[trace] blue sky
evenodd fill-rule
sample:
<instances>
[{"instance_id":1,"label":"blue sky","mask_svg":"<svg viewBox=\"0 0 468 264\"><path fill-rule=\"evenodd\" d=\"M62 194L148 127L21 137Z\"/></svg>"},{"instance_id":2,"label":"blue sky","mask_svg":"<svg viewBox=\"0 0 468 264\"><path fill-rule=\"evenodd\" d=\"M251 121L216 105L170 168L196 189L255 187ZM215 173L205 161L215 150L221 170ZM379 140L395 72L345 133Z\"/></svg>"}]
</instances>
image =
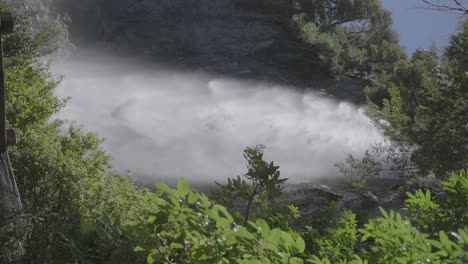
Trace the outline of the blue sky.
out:
<instances>
[{"instance_id":1,"label":"blue sky","mask_svg":"<svg viewBox=\"0 0 468 264\"><path fill-rule=\"evenodd\" d=\"M424 5L421 0L382 0L384 8L391 11L393 15L394 25L394 29L399 33L401 44L406 47L407 52L411 54L418 48L428 48L433 41L439 45L447 45L448 43L446 37L455 32L460 20L460 15L444 13L444 12L423 9Z\"/></svg>"}]
</instances>

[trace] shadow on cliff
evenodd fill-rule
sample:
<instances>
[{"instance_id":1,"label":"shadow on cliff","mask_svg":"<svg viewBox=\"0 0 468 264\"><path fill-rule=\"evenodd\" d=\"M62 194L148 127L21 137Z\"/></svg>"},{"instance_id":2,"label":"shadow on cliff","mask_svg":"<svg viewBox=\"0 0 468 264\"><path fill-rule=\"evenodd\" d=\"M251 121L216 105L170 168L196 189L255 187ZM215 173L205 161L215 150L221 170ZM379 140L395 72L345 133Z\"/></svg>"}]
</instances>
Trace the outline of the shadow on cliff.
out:
<instances>
[{"instance_id":1,"label":"shadow on cliff","mask_svg":"<svg viewBox=\"0 0 468 264\"><path fill-rule=\"evenodd\" d=\"M338 99L359 104L363 103L362 82L348 79L336 80L317 64L318 59L312 50L295 40L288 28L291 6L291 0L242 0L162 0L158 1L138 0L89 0L81 1L61 0L59 8L60 12L68 13L73 21L70 26L71 40L79 47L111 52L118 56L138 57L157 64L178 70L246 80L250 80L295 87L299 89L314 89Z\"/></svg>"}]
</instances>

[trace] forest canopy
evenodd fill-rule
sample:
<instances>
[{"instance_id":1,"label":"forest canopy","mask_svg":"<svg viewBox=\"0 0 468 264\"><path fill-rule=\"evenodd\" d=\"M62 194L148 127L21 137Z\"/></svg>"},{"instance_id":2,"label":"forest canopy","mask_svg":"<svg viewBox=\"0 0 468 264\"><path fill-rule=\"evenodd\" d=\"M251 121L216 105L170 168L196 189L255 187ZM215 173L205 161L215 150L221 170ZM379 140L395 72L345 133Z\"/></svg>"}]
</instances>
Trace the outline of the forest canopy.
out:
<instances>
[{"instance_id":1,"label":"forest canopy","mask_svg":"<svg viewBox=\"0 0 468 264\"><path fill-rule=\"evenodd\" d=\"M392 71L395 63L406 59L406 54L400 45L397 33L391 28L392 20L390 12L383 9L379 0L328 0L324 1L314 0L295 0L294 6L295 10L292 19L292 28L298 38L308 45L318 58L318 63L327 69L333 75L360 78L368 77L385 72Z\"/></svg>"}]
</instances>

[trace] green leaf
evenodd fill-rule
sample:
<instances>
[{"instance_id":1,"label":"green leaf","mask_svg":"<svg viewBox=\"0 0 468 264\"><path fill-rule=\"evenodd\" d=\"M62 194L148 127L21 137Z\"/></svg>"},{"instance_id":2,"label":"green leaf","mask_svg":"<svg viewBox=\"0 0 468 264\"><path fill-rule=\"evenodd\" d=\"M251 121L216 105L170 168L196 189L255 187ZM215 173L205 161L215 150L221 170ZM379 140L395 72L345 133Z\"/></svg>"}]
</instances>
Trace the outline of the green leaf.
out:
<instances>
[{"instance_id":1,"label":"green leaf","mask_svg":"<svg viewBox=\"0 0 468 264\"><path fill-rule=\"evenodd\" d=\"M235 220L233 218L226 208L220 205L215 205L214 208L216 208L218 211L220 215L221 216L225 217L229 223L231 223Z\"/></svg>"},{"instance_id":2,"label":"green leaf","mask_svg":"<svg viewBox=\"0 0 468 264\"><path fill-rule=\"evenodd\" d=\"M184 197L189 193L190 189L190 187L188 181L186 179L182 178L183 179L180 179L177 185L177 191L180 197Z\"/></svg>"},{"instance_id":3,"label":"green leaf","mask_svg":"<svg viewBox=\"0 0 468 264\"><path fill-rule=\"evenodd\" d=\"M242 227L238 229L237 234L239 236L250 240L254 240L255 238L255 236L246 229L248 228Z\"/></svg>"},{"instance_id":4,"label":"green leaf","mask_svg":"<svg viewBox=\"0 0 468 264\"><path fill-rule=\"evenodd\" d=\"M303 264L304 262L303 260L297 257L291 257L293 258L289 259L289 263L292 264Z\"/></svg>"},{"instance_id":5,"label":"green leaf","mask_svg":"<svg viewBox=\"0 0 468 264\"><path fill-rule=\"evenodd\" d=\"M151 264L155 263L155 261L153 257L153 254L149 254L151 255L148 255L147 260L147 264Z\"/></svg>"},{"instance_id":6,"label":"green leaf","mask_svg":"<svg viewBox=\"0 0 468 264\"><path fill-rule=\"evenodd\" d=\"M218 227L219 228L223 229L227 229L229 228L231 224L227 219L223 218L218 218L216 221L216 223Z\"/></svg>"},{"instance_id":7,"label":"green leaf","mask_svg":"<svg viewBox=\"0 0 468 264\"><path fill-rule=\"evenodd\" d=\"M141 252L146 250L140 246L136 246L134 249L135 252Z\"/></svg>"},{"instance_id":8,"label":"green leaf","mask_svg":"<svg viewBox=\"0 0 468 264\"><path fill-rule=\"evenodd\" d=\"M168 192L172 189L166 184L162 182L158 182L154 184L156 185L155 186L160 190L167 193Z\"/></svg>"},{"instance_id":9,"label":"green leaf","mask_svg":"<svg viewBox=\"0 0 468 264\"><path fill-rule=\"evenodd\" d=\"M385 209L381 207L379 207L379 210L384 218L389 218L389 216Z\"/></svg>"},{"instance_id":10,"label":"green leaf","mask_svg":"<svg viewBox=\"0 0 468 264\"><path fill-rule=\"evenodd\" d=\"M193 192L190 192L188 196L188 200L189 204L194 204L199 198L198 194L197 193L192 191Z\"/></svg>"},{"instance_id":11,"label":"green leaf","mask_svg":"<svg viewBox=\"0 0 468 264\"><path fill-rule=\"evenodd\" d=\"M157 219L156 216L150 216L149 218L148 216L147 222L150 223L155 223L153 222Z\"/></svg>"},{"instance_id":12,"label":"green leaf","mask_svg":"<svg viewBox=\"0 0 468 264\"><path fill-rule=\"evenodd\" d=\"M212 203L211 202L207 196L203 194L202 193L199 197L199 198L201 202L203 207L208 208L210 206L211 206Z\"/></svg>"},{"instance_id":13,"label":"green leaf","mask_svg":"<svg viewBox=\"0 0 468 264\"><path fill-rule=\"evenodd\" d=\"M260 230L263 235L263 236L267 236L270 232L270 228L265 220L261 219L257 219L255 223L258 227L256 228L260 229Z\"/></svg>"},{"instance_id":14,"label":"green leaf","mask_svg":"<svg viewBox=\"0 0 468 264\"><path fill-rule=\"evenodd\" d=\"M179 243L174 242L170 244L170 248L175 249L183 249L184 247L185 246Z\"/></svg>"},{"instance_id":15,"label":"green leaf","mask_svg":"<svg viewBox=\"0 0 468 264\"><path fill-rule=\"evenodd\" d=\"M151 198L156 204L162 206L162 205L166 205L167 203L167 201L166 200L156 196L157 195L153 195Z\"/></svg>"},{"instance_id":16,"label":"green leaf","mask_svg":"<svg viewBox=\"0 0 468 264\"><path fill-rule=\"evenodd\" d=\"M296 246L300 253L304 252L305 248L305 242L302 237L298 236L296 242Z\"/></svg>"},{"instance_id":17,"label":"green leaf","mask_svg":"<svg viewBox=\"0 0 468 264\"><path fill-rule=\"evenodd\" d=\"M440 231L439 234L440 242L445 245L449 245L451 242L448 237L447 235L444 231Z\"/></svg>"},{"instance_id":18,"label":"green leaf","mask_svg":"<svg viewBox=\"0 0 468 264\"><path fill-rule=\"evenodd\" d=\"M274 228L270 233L268 237L268 240L273 243L277 244L280 240L282 236L282 231L278 228Z\"/></svg>"}]
</instances>

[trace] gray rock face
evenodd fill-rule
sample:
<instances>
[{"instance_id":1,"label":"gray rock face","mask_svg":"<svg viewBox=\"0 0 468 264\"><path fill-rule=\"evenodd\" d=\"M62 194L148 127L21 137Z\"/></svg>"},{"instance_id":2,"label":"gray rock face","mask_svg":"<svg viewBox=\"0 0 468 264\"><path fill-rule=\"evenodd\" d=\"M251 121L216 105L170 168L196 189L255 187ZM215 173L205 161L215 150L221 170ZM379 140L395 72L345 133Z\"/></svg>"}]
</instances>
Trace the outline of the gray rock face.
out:
<instances>
[{"instance_id":1,"label":"gray rock face","mask_svg":"<svg viewBox=\"0 0 468 264\"><path fill-rule=\"evenodd\" d=\"M298 87L330 90L327 94L334 95L341 99L353 100L358 98L362 99L362 83L348 80L345 85L331 80L323 70L319 68L312 51L294 39L288 29L291 13L291 0L123 0L59 0L61 12L68 12L72 19L71 38L79 46L96 47L97 43L106 50L116 51L132 55L142 55L147 59L185 69L232 76L247 79L253 79L291 85Z\"/></svg>"},{"instance_id":2,"label":"gray rock face","mask_svg":"<svg viewBox=\"0 0 468 264\"><path fill-rule=\"evenodd\" d=\"M186 57L201 56L214 58L227 57L244 57L261 50L271 48L283 40L288 39L286 31L281 28L286 17L285 9L288 5L287 0L276 0L278 7L273 9L257 10L253 6L255 1L249 1L249 8L240 8L238 3L246 1L220 0L161 0L157 1L147 0L138 1L132 0L68 1L64 0L64 9L69 12L73 20L72 33L75 37L79 35L86 41L95 40L110 44L114 47L138 51L161 58L182 56Z\"/></svg>"},{"instance_id":3,"label":"gray rock face","mask_svg":"<svg viewBox=\"0 0 468 264\"><path fill-rule=\"evenodd\" d=\"M300 212L301 216L305 218L313 216L318 210L323 208L329 205L331 201L337 202L343 199L343 194L334 189L331 189L329 186L321 184L303 183L299 184L286 184L283 188L283 193L282 197L277 202L284 205L293 204L300 208Z\"/></svg>"},{"instance_id":4,"label":"gray rock face","mask_svg":"<svg viewBox=\"0 0 468 264\"><path fill-rule=\"evenodd\" d=\"M230 0L161 0L157 1L147 0L140 1L134 0L119 0L77 1L63 0L63 8L71 14L75 26L85 31L80 34L106 41L112 40L119 45L127 44L133 47L140 45L145 49L152 49L155 53L168 52L192 53L201 52L218 52L226 49L235 52L244 53L252 49L252 45L273 38L282 37L282 32L271 25L279 22L285 17L284 11L278 8L276 12L260 11L248 11L242 8L237 8L236 1ZM287 0L278 0L275 2L283 2L284 7L287 7Z\"/></svg>"},{"instance_id":5,"label":"gray rock face","mask_svg":"<svg viewBox=\"0 0 468 264\"><path fill-rule=\"evenodd\" d=\"M349 189L345 190L341 187L321 184L302 183L300 184L286 184L283 188L283 194L278 203L284 205L293 204L300 208L301 218L306 219L314 218L321 209L325 209L332 202L336 203L336 209L349 209L358 214L366 214L370 217L375 217L380 216L379 206L387 210L393 210L400 211L406 196L401 192L397 190L389 190L384 193L377 195L371 192L362 193L355 190Z\"/></svg>"},{"instance_id":6,"label":"gray rock face","mask_svg":"<svg viewBox=\"0 0 468 264\"><path fill-rule=\"evenodd\" d=\"M21 212L22 206L20 197L13 172L7 151L0 153L0 230L0 263L18 263L24 254L24 243L26 238L25 221L17 217L17 214Z\"/></svg>"},{"instance_id":7,"label":"gray rock face","mask_svg":"<svg viewBox=\"0 0 468 264\"><path fill-rule=\"evenodd\" d=\"M21 209L22 207L20 196L17 187L14 175L11 167L9 158L7 152L0 153L0 207L1 205L0 211L3 212L11 211Z\"/></svg>"}]
</instances>

